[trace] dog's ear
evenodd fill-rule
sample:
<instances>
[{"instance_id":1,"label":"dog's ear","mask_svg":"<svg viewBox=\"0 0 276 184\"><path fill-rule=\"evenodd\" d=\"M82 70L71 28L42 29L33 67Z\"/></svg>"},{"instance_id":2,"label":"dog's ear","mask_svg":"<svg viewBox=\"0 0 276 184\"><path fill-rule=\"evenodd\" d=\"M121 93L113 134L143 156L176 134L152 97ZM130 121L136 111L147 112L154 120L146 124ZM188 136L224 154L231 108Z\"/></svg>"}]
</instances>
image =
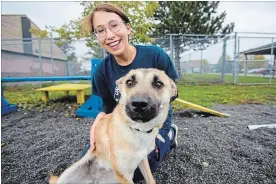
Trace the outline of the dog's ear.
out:
<instances>
[{"instance_id":1,"label":"dog's ear","mask_svg":"<svg viewBox=\"0 0 276 184\"><path fill-rule=\"evenodd\" d=\"M121 87L121 85L123 81L123 77L119 78L118 81L117 79L115 83L118 88L120 89Z\"/></svg>"},{"instance_id":2,"label":"dog's ear","mask_svg":"<svg viewBox=\"0 0 276 184\"><path fill-rule=\"evenodd\" d=\"M177 87L175 83L172 79L170 79L171 89L171 94L170 103L173 102L177 97L178 99L178 91Z\"/></svg>"}]
</instances>

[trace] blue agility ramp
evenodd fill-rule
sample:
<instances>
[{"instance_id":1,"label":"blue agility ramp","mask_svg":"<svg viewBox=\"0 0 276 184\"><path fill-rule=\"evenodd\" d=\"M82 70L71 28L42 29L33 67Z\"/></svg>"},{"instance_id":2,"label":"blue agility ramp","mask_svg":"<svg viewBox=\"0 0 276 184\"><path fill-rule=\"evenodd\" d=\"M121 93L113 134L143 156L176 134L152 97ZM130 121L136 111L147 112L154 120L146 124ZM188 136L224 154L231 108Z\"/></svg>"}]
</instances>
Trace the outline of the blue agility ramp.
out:
<instances>
[{"instance_id":1,"label":"blue agility ramp","mask_svg":"<svg viewBox=\"0 0 276 184\"><path fill-rule=\"evenodd\" d=\"M92 94L90 98L77 110L76 114L78 117L82 117L95 118L98 114L99 113L102 106L102 99L98 96ZM101 59L92 59L91 62L91 82L93 77L97 66L101 61Z\"/></svg>"},{"instance_id":2,"label":"blue agility ramp","mask_svg":"<svg viewBox=\"0 0 276 184\"><path fill-rule=\"evenodd\" d=\"M17 110L17 106L14 104L9 104L9 103L4 97L3 91L3 87L1 85L1 115L4 115L12 112L16 112Z\"/></svg>"}]
</instances>

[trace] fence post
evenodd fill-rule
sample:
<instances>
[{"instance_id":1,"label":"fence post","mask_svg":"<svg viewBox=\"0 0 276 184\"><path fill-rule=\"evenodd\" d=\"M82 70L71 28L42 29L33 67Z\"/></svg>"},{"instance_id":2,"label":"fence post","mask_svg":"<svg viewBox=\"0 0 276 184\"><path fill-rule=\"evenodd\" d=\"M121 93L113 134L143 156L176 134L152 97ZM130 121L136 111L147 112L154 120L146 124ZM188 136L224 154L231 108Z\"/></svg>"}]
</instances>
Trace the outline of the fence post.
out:
<instances>
[{"instance_id":1,"label":"fence post","mask_svg":"<svg viewBox=\"0 0 276 184\"><path fill-rule=\"evenodd\" d=\"M221 79L224 84L225 82L225 69L226 55L226 43L227 39L226 35L223 39L223 45L222 60L222 68Z\"/></svg>"},{"instance_id":2,"label":"fence post","mask_svg":"<svg viewBox=\"0 0 276 184\"><path fill-rule=\"evenodd\" d=\"M272 75L273 71L272 73L272 68L274 64L273 58L274 52L273 46L274 42L273 44L274 39L272 37L271 48L271 62L269 68L270 71L269 72L270 74L269 83L273 82L271 81L272 79Z\"/></svg>"},{"instance_id":3,"label":"fence post","mask_svg":"<svg viewBox=\"0 0 276 184\"><path fill-rule=\"evenodd\" d=\"M189 54L189 66L188 73L192 73L191 64L191 54Z\"/></svg>"},{"instance_id":4,"label":"fence post","mask_svg":"<svg viewBox=\"0 0 276 184\"><path fill-rule=\"evenodd\" d=\"M171 60L175 66L173 55L173 36L174 35L170 34L170 54Z\"/></svg>"},{"instance_id":5,"label":"fence post","mask_svg":"<svg viewBox=\"0 0 276 184\"><path fill-rule=\"evenodd\" d=\"M235 32L234 45L234 54L232 68L233 77L232 80L233 84L236 84L237 80L236 82L236 73L237 59L237 55L236 51L237 45L237 32Z\"/></svg>"},{"instance_id":6,"label":"fence post","mask_svg":"<svg viewBox=\"0 0 276 184\"><path fill-rule=\"evenodd\" d=\"M201 65L203 65L202 61L203 63L202 58L202 54L203 48L200 49L201 53L201 56L200 59L201 57L200 62L200 76L202 77L203 66Z\"/></svg>"},{"instance_id":7,"label":"fence post","mask_svg":"<svg viewBox=\"0 0 276 184\"><path fill-rule=\"evenodd\" d=\"M237 58L237 62L236 65L237 63L236 68L236 83L240 82L238 80L240 67L239 69L239 59L240 45L240 39L241 38L237 37L238 39L238 43L237 48L238 46L237 51L237 56L236 54Z\"/></svg>"},{"instance_id":8,"label":"fence post","mask_svg":"<svg viewBox=\"0 0 276 184\"><path fill-rule=\"evenodd\" d=\"M54 66L53 53L53 40L52 33L50 33L51 35L51 43L50 41L51 46L50 44L51 48L50 46L51 52L51 58L52 68L52 72L54 76Z\"/></svg>"},{"instance_id":9,"label":"fence post","mask_svg":"<svg viewBox=\"0 0 276 184\"><path fill-rule=\"evenodd\" d=\"M40 77L42 77L42 64L41 51L41 38L39 38L39 55L40 69ZM40 87L42 87L42 82L40 82Z\"/></svg>"}]
</instances>

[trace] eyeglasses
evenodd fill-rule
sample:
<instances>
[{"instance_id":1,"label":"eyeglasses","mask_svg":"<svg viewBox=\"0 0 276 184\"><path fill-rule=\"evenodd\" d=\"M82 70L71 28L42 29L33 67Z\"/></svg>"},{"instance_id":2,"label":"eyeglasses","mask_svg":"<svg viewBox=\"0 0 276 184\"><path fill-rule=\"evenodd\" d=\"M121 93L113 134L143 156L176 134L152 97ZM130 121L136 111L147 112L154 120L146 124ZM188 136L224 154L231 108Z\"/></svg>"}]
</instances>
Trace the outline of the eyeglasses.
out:
<instances>
[{"instance_id":1,"label":"eyeglasses","mask_svg":"<svg viewBox=\"0 0 276 184\"><path fill-rule=\"evenodd\" d=\"M109 22L108 25L109 30L113 32L114 33L119 32L122 26L121 22L122 23L126 23L124 21L120 21L122 22L115 20L113 20ZM94 33L98 38L102 38L106 36L107 30L106 32L106 27L101 25L99 26L98 26L94 29Z\"/></svg>"}]
</instances>

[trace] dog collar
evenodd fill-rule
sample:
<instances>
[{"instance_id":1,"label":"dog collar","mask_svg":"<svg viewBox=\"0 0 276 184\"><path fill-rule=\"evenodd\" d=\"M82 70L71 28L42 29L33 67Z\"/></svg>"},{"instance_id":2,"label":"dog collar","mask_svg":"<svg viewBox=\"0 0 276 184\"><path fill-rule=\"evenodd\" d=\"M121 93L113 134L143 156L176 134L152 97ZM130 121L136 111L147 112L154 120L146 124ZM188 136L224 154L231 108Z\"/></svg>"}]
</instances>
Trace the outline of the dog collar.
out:
<instances>
[{"instance_id":1,"label":"dog collar","mask_svg":"<svg viewBox=\"0 0 276 184\"><path fill-rule=\"evenodd\" d=\"M141 131L141 132L150 133L151 133L153 129L151 129L147 131ZM132 129L133 131L133 129L140 132L140 131L139 129L134 128L130 127L130 129Z\"/></svg>"}]
</instances>

